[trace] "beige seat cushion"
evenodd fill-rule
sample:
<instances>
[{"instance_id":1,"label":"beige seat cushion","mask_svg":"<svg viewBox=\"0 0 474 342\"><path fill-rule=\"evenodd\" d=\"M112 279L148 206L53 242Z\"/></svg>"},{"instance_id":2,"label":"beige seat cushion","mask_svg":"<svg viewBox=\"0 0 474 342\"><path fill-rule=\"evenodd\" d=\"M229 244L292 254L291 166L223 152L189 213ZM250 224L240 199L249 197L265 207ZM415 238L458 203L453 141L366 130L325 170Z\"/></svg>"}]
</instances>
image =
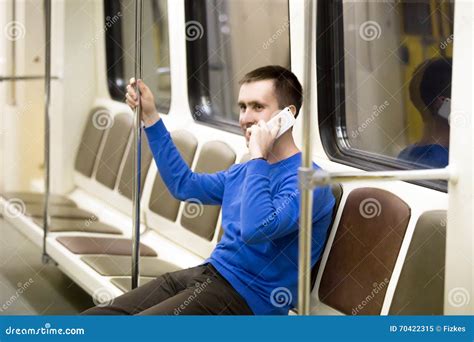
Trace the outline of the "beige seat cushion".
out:
<instances>
[{"instance_id":1,"label":"beige seat cushion","mask_svg":"<svg viewBox=\"0 0 474 342\"><path fill-rule=\"evenodd\" d=\"M446 242L446 225L447 215L445 210L436 210L423 213L418 220L415 229L393 298L389 313L391 315L444 315L444 285Z\"/></svg>"},{"instance_id":2,"label":"beige seat cushion","mask_svg":"<svg viewBox=\"0 0 474 342\"><path fill-rule=\"evenodd\" d=\"M99 162L95 176L98 182L99 182L111 189L114 189L122 161L129 141L131 136L132 122L132 117L127 114L119 114L114 117L113 124L108 130L103 150L99 157Z\"/></svg>"},{"instance_id":3,"label":"beige seat cushion","mask_svg":"<svg viewBox=\"0 0 474 342\"><path fill-rule=\"evenodd\" d=\"M52 217L50 221L49 230L51 232L68 232L73 231L95 233L121 234L121 230L117 228L102 222L95 220L73 219L56 218ZM38 226L43 227L43 218L34 218L33 220Z\"/></svg>"},{"instance_id":4,"label":"beige seat cushion","mask_svg":"<svg viewBox=\"0 0 474 342\"><path fill-rule=\"evenodd\" d=\"M81 257L82 262L83 261L91 267L97 272L104 276L131 276L131 256L103 255L89 255ZM147 257L142 257L140 260L140 275L147 277L155 277L165 273L180 270L180 268L173 264L157 258Z\"/></svg>"},{"instance_id":5,"label":"beige seat cushion","mask_svg":"<svg viewBox=\"0 0 474 342\"><path fill-rule=\"evenodd\" d=\"M26 204L44 204L44 193L34 192L8 192L1 195L8 200L16 199L20 200ZM49 194L49 201L50 205L76 206L75 202L65 196L57 194Z\"/></svg>"},{"instance_id":6,"label":"beige seat cushion","mask_svg":"<svg viewBox=\"0 0 474 342\"><path fill-rule=\"evenodd\" d=\"M49 208L49 213L50 217L61 218L78 219L82 219L87 220L96 216L93 213L80 208L74 207L66 206L51 205ZM26 206L26 215L33 217L43 217L44 213L44 206L41 204L31 204Z\"/></svg>"},{"instance_id":7,"label":"beige seat cushion","mask_svg":"<svg viewBox=\"0 0 474 342\"><path fill-rule=\"evenodd\" d=\"M155 213L172 221L176 220L178 213L180 202L171 195L158 172L157 172L152 189L149 204L150 210ZM171 136L173 141L187 165L190 166L194 158L198 143L196 138L189 132L182 130L172 131Z\"/></svg>"},{"instance_id":8,"label":"beige seat cushion","mask_svg":"<svg viewBox=\"0 0 474 342\"><path fill-rule=\"evenodd\" d=\"M62 236L55 239L75 254L97 254L120 255L132 255L132 240L128 239L108 238L101 237L69 236ZM157 253L151 248L144 244L140 244L140 256L157 256Z\"/></svg>"},{"instance_id":9,"label":"beige seat cushion","mask_svg":"<svg viewBox=\"0 0 474 342\"><path fill-rule=\"evenodd\" d=\"M181 218L181 223L183 227L196 234L210 241L212 240L216 229L216 225L220 209L220 206L212 205L204 205L194 202L189 202L185 204ZM198 173L213 173L228 169L235 161L236 156L234 151L225 143L220 141L209 141L202 148L194 171Z\"/></svg>"},{"instance_id":10,"label":"beige seat cushion","mask_svg":"<svg viewBox=\"0 0 474 342\"><path fill-rule=\"evenodd\" d=\"M115 277L110 279L111 283L120 289L124 292L129 292L131 289L131 277ZM140 281L139 286L143 285L156 278L146 277L140 277Z\"/></svg>"},{"instance_id":11,"label":"beige seat cushion","mask_svg":"<svg viewBox=\"0 0 474 342\"><path fill-rule=\"evenodd\" d=\"M381 310L385 295L400 248L403 241L410 217L410 209L407 204L398 197L390 192L375 188L359 188L352 191L347 198L337 230L322 277L319 289L319 297L322 302L346 314L359 315L379 315Z\"/></svg>"},{"instance_id":12,"label":"beige seat cushion","mask_svg":"<svg viewBox=\"0 0 474 342\"><path fill-rule=\"evenodd\" d=\"M112 116L110 114L105 108L97 107L92 110L86 123L76 157L75 164L75 170L87 177L91 177L104 134L113 122Z\"/></svg>"}]
</instances>

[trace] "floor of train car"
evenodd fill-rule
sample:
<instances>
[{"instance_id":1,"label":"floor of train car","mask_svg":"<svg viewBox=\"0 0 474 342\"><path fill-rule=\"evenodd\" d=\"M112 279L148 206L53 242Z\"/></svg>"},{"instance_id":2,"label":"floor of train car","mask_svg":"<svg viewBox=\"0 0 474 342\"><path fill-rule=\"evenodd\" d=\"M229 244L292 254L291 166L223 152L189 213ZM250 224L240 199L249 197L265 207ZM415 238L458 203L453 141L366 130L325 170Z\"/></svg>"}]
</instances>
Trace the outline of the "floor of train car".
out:
<instances>
[{"instance_id":1,"label":"floor of train car","mask_svg":"<svg viewBox=\"0 0 474 342\"><path fill-rule=\"evenodd\" d=\"M22 234L0 216L0 315L74 315L94 305L90 296L65 275L55 265L43 265L41 261L41 249L35 245Z\"/></svg>"}]
</instances>

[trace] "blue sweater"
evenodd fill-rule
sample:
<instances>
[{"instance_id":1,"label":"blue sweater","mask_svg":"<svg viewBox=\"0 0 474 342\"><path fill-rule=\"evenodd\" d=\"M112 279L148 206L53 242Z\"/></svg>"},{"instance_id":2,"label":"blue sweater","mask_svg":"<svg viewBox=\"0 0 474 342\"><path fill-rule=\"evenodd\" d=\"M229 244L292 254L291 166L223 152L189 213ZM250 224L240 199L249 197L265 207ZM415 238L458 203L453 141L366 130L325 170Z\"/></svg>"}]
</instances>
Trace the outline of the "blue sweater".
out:
<instances>
[{"instance_id":1,"label":"blue sweater","mask_svg":"<svg viewBox=\"0 0 474 342\"><path fill-rule=\"evenodd\" d=\"M246 301L256 315L284 315L297 304L298 252L298 221L300 200L297 171L301 163L301 152L272 165L261 159L254 160L232 166L227 170L210 174L193 173L181 157L170 136L163 122L160 120L152 126L145 128L150 147L161 176L171 194L179 200L196 199L205 204L222 205L222 224L224 235L206 262L210 262ZM321 254L329 225L335 200L329 187L319 187L314 191L313 222L312 265L316 263Z\"/></svg>"}]
</instances>

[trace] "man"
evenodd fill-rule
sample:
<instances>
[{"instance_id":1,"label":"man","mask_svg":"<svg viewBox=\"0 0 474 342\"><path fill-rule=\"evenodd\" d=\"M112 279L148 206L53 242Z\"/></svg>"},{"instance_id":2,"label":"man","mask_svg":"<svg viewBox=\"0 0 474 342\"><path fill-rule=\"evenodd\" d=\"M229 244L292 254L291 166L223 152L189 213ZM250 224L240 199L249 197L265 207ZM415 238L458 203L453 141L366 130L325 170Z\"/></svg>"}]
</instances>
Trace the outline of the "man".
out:
<instances>
[{"instance_id":1,"label":"man","mask_svg":"<svg viewBox=\"0 0 474 342\"><path fill-rule=\"evenodd\" d=\"M295 75L287 69L277 66L266 66L249 73L242 79L238 102L240 109L240 125L245 135L251 160L245 163L232 166L228 170L211 174L200 174L192 172L181 157L155 108L154 98L150 90L142 81L138 80L141 96L143 119L150 147L161 176L171 193L179 200L196 199L205 204L222 205L222 225L225 233L209 258L201 266L166 274L116 299L109 306L87 310L85 314L191 315L202 314L286 314L296 302L297 282L299 195L297 171L301 163L301 155L295 143L290 129L275 141L280 125L269 131L266 123L272 116L288 105L296 116L302 104L302 87ZM334 201L330 188L317 188L314 193L312 265L314 265L320 256L331 219ZM133 78L127 89L127 102L132 109L138 105Z\"/></svg>"},{"instance_id":2,"label":"man","mask_svg":"<svg viewBox=\"0 0 474 342\"><path fill-rule=\"evenodd\" d=\"M448 165L449 155L449 125L448 118L450 106L444 103L450 100L451 94L452 60L449 58L436 58L425 61L417 67L410 83L410 99L421 114L424 124L422 137L418 142L405 148L397 157L411 163L414 168L441 168Z\"/></svg>"}]
</instances>

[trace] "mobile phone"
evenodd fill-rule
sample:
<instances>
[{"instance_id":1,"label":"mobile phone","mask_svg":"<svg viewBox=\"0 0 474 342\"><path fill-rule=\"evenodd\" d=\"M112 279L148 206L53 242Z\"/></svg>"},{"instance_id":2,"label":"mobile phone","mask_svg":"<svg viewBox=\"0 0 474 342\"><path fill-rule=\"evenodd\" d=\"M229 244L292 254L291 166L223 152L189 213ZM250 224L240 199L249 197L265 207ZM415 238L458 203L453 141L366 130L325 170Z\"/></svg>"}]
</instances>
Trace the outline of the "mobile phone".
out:
<instances>
[{"instance_id":1,"label":"mobile phone","mask_svg":"<svg viewBox=\"0 0 474 342\"><path fill-rule=\"evenodd\" d=\"M451 101L449 98L445 98L441 106L438 111L438 115L442 117L447 120L449 120L449 116L451 111Z\"/></svg>"},{"instance_id":2,"label":"mobile phone","mask_svg":"<svg viewBox=\"0 0 474 342\"><path fill-rule=\"evenodd\" d=\"M271 130L278 122L279 118L281 118L281 127L276 137L276 139L277 139L295 124L296 120L293 114L289 108L290 107L286 107L275 116L268 121L267 124L268 129Z\"/></svg>"}]
</instances>

